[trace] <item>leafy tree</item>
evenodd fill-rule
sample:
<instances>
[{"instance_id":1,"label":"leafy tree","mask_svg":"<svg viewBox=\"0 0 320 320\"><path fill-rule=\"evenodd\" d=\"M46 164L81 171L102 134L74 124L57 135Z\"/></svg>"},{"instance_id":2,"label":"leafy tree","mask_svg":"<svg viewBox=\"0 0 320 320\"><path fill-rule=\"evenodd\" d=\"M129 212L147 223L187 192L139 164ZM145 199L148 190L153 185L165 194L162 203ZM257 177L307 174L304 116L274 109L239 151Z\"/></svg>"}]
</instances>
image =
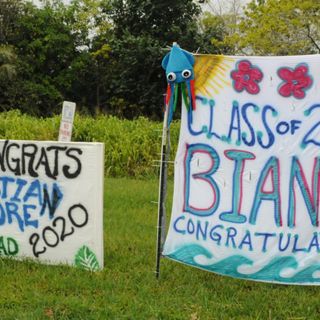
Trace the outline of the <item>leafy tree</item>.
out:
<instances>
[{"instance_id":1,"label":"leafy tree","mask_svg":"<svg viewBox=\"0 0 320 320\"><path fill-rule=\"evenodd\" d=\"M161 66L161 59L167 51L168 46L177 41L182 47L194 52L199 46L199 31L197 23L201 8L191 0L164 1L152 0L113 0L110 5L103 9L110 21L112 27L107 34L101 33L94 40L101 45L106 39L111 49L107 67L108 83L104 96L109 97L104 106L106 111L127 117L132 117L141 114L158 119L162 115L163 99L162 94L165 90L165 83ZM123 106L118 109L118 105Z\"/></svg>"},{"instance_id":2,"label":"leafy tree","mask_svg":"<svg viewBox=\"0 0 320 320\"><path fill-rule=\"evenodd\" d=\"M200 36L202 40L203 44L201 50L202 53L231 54L235 53L233 47L225 40L230 34L230 25L228 23L231 17L227 14L218 15L207 12L205 12L201 21L202 31Z\"/></svg>"},{"instance_id":3,"label":"leafy tree","mask_svg":"<svg viewBox=\"0 0 320 320\"><path fill-rule=\"evenodd\" d=\"M108 0L72 0L69 10L73 16L72 29L74 33L81 35L83 42L79 54L72 67L78 76L73 80L73 92L74 96L78 96L78 103L85 109L91 113L99 113L106 104L106 100L109 99L108 84L110 70L109 66L110 62L110 56L111 48L109 42L111 35L111 25L107 13L109 12L110 4ZM82 93L80 98L79 93Z\"/></svg>"},{"instance_id":4,"label":"leafy tree","mask_svg":"<svg viewBox=\"0 0 320 320\"><path fill-rule=\"evenodd\" d=\"M107 16L106 12L110 6L109 0L72 0L68 9L68 14L72 16L72 23L71 21L72 32L78 35L79 39L83 42L82 45L89 49L92 47L92 41L96 35L105 34L110 28L110 23Z\"/></svg>"},{"instance_id":5,"label":"leafy tree","mask_svg":"<svg viewBox=\"0 0 320 320\"><path fill-rule=\"evenodd\" d=\"M0 3L0 44L7 44L11 42L13 34L15 33L15 26L21 12L23 5L22 0L1 0Z\"/></svg>"},{"instance_id":6,"label":"leafy tree","mask_svg":"<svg viewBox=\"0 0 320 320\"><path fill-rule=\"evenodd\" d=\"M106 0L73 0L70 6L65 5L62 0L42 0L41 6L37 7L28 2L20 0L7 0L21 4L13 26L10 30L10 37L6 36L6 42L10 42L15 48L18 58L16 70L18 71L15 81L1 91L0 102L3 108L19 108L23 111L33 114L44 116L59 112L62 100L71 100L77 102L78 107L92 111L100 99L98 92L106 83L100 61L102 57L107 62L105 51L107 46L104 42L100 48L93 48L92 43L94 36L100 32L106 32L108 23L101 9L102 1L106 6Z\"/></svg>"},{"instance_id":7,"label":"leafy tree","mask_svg":"<svg viewBox=\"0 0 320 320\"><path fill-rule=\"evenodd\" d=\"M6 0L6 5L0 1L0 35L5 43L11 44L17 56L15 63L16 76L15 81L7 82L5 88L1 86L0 103L4 108L17 107L29 113L46 116L60 110L61 100L74 100L79 107L92 113L101 111L129 118L143 115L158 119L162 117L163 99L166 83L161 64L161 60L173 42L178 42L185 50L196 51L199 47L202 52L230 54L234 52L232 46L224 39L233 32L234 12L221 15L211 14L202 15L197 1L188 0L164 1L152 0L72 0L70 5L65 5L62 0L42 0L41 8L23 0ZM242 0L229 0L235 4Z\"/></svg>"},{"instance_id":8,"label":"leafy tree","mask_svg":"<svg viewBox=\"0 0 320 320\"><path fill-rule=\"evenodd\" d=\"M12 80L16 74L16 68L17 58L14 52L12 47L8 46L1 45L0 48L0 83L4 83L4 82Z\"/></svg>"},{"instance_id":9,"label":"leafy tree","mask_svg":"<svg viewBox=\"0 0 320 320\"><path fill-rule=\"evenodd\" d=\"M0 2L0 105L2 110L7 109L8 103L9 105L10 95L9 90L14 84L13 80L15 79L17 72L17 65L18 61L15 52L15 48L8 44L12 43L12 38L14 34L15 30L16 22L19 18L21 12L22 4L21 0L4 0Z\"/></svg>"},{"instance_id":10,"label":"leafy tree","mask_svg":"<svg viewBox=\"0 0 320 320\"><path fill-rule=\"evenodd\" d=\"M240 51L251 54L272 55L307 54L320 53L320 2L311 0L266 0L264 1L252 1L248 5L245 11L245 15L239 25L239 31L230 38L230 42L237 47Z\"/></svg>"},{"instance_id":11,"label":"leafy tree","mask_svg":"<svg viewBox=\"0 0 320 320\"><path fill-rule=\"evenodd\" d=\"M14 85L14 80L16 76L17 72L17 57L12 47L7 45L0 45L0 105L0 109L4 110L7 108L3 107L7 105L10 98L9 89L11 87Z\"/></svg>"},{"instance_id":12,"label":"leafy tree","mask_svg":"<svg viewBox=\"0 0 320 320\"><path fill-rule=\"evenodd\" d=\"M60 104L62 100L68 98L71 86L71 72L70 67L77 53L76 48L76 36L72 33L66 9L62 2L57 0L52 3L47 2L42 8L36 7L29 3L25 4L22 14L16 23L15 37L14 42L19 59L19 78L16 85L20 90L12 90L12 99L21 109L30 113L41 115L49 115L60 109Z\"/></svg>"},{"instance_id":13,"label":"leafy tree","mask_svg":"<svg viewBox=\"0 0 320 320\"><path fill-rule=\"evenodd\" d=\"M113 0L110 14L114 27L115 34L117 38L121 38L128 33L133 36L138 37L142 35L147 34L161 43L165 44L177 41L187 49L191 50L196 48L193 39L189 37L197 32L197 19L200 13L200 6L191 0L179 0L175 1L165 0L161 1L153 0Z\"/></svg>"}]
</instances>

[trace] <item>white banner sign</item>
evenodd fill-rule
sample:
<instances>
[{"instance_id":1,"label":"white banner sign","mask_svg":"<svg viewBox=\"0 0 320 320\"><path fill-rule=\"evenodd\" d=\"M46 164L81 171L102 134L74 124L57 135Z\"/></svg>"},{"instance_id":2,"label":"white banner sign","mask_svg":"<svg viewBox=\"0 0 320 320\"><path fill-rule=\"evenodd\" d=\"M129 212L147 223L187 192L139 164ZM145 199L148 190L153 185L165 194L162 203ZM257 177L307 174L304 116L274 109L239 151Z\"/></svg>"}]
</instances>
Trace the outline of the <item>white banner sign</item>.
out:
<instances>
[{"instance_id":1,"label":"white banner sign","mask_svg":"<svg viewBox=\"0 0 320 320\"><path fill-rule=\"evenodd\" d=\"M103 187L104 145L100 143L68 143L21 141L6 141L0 140L0 255L5 256L36 258L41 261L54 264L63 263L72 264L90 270L97 270L103 268Z\"/></svg>"},{"instance_id":2,"label":"white banner sign","mask_svg":"<svg viewBox=\"0 0 320 320\"><path fill-rule=\"evenodd\" d=\"M174 197L171 222L163 254L168 257L190 265L232 277L272 282L296 284L320 284L320 237L319 220L320 172L320 56L268 57L232 57L196 55L194 71L196 102L196 110L183 106L180 139L175 164Z\"/></svg>"}]
</instances>

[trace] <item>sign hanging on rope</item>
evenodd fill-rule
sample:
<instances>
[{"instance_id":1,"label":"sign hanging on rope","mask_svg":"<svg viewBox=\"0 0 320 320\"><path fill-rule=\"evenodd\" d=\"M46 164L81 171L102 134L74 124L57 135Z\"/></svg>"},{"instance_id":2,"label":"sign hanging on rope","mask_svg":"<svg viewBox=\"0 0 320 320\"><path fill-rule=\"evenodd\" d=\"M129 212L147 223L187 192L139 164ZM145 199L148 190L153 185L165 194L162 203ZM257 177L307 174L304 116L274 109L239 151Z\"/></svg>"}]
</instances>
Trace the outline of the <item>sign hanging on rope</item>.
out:
<instances>
[{"instance_id":1,"label":"sign hanging on rope","mask_svg":"<svg viewBox=\"0 0 320 320\"><path fill-rule=\"evenodd\" d=\"M175 45L163 62L168 82L168 94L167 105L171 121L178 90L182 91L182 113L180 139L175 161L175 173L174 194L171 221L163 252L164 256L198 268L237 278L291 284L320 284L320 238L319 215L320 179L320 56L260 57L245 57L206 55L192 55Z\"/></svg>"}]
</instances>

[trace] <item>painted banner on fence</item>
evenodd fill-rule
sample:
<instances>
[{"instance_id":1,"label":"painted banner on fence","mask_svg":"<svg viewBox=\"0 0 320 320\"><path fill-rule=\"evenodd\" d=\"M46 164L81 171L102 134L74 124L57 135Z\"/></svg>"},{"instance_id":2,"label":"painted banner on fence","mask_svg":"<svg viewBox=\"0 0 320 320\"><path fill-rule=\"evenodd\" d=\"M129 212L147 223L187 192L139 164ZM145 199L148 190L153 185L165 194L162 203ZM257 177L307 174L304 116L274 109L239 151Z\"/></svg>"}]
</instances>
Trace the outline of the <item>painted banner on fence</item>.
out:
<instances>
[{"instance_id":1,"label":"painted banner on fence","mask_svg":"<svg viewBox=\"0 0 320 320\"><path fill-rule=\"evenodd\" d=\"M296 284L320 284L320 240L319 217L320 169L320 56L262 57L229 57L209 55L196 55L194 69L196 107L191 109L183 106L180 139L175 161L174 199L170 226L163 254L168 257L190 265L232 277L261 281Z\"/></svg>"},{"instance_id":2,"label":"painted banner on fence","mask_svg":"<svg viewBox=\"0 0 320 320\"><path fill-rule=\"evenodd\" d=\"M90 270L97 270L103 268L103 169L104 145L100 143L68 143L0 140L0 255L21 258L33 258L51 264L68 263Z\"/></svg>"}]
</instances>

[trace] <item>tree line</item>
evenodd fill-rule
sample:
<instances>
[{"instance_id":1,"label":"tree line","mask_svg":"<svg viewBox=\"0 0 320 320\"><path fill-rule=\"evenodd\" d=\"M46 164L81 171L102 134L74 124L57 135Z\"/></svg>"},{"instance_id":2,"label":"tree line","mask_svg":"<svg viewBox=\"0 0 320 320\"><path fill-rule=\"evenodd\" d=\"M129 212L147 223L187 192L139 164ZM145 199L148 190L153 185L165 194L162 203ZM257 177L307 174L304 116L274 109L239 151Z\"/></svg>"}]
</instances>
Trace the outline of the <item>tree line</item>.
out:
<instances>
[{"instance_id":1,"label":"tree line","mask_svg":"<svg viewBox=\"0 0 320 320\"><path fill-rule=\"evenodd\" d=\"M178 42L184 49L194 52L234 55L238 54L279 55L320 53L320 2L311 0L255 0L245 4L238 0L221 1L171 0L73 0L67 5L61 0L43 0L38 7L28 0L1 0L0 5L0 111L15 109L37 116L48 116L60 112L62 100L76 101L78 107L83 113L92 114L103 113L131 119L141 115L154 119L162 119L163 95L166 84L161 67L161 60L173 42ZM217 1L225 9L216 11L212 4Z\"/></svg>"}]
</instances>

